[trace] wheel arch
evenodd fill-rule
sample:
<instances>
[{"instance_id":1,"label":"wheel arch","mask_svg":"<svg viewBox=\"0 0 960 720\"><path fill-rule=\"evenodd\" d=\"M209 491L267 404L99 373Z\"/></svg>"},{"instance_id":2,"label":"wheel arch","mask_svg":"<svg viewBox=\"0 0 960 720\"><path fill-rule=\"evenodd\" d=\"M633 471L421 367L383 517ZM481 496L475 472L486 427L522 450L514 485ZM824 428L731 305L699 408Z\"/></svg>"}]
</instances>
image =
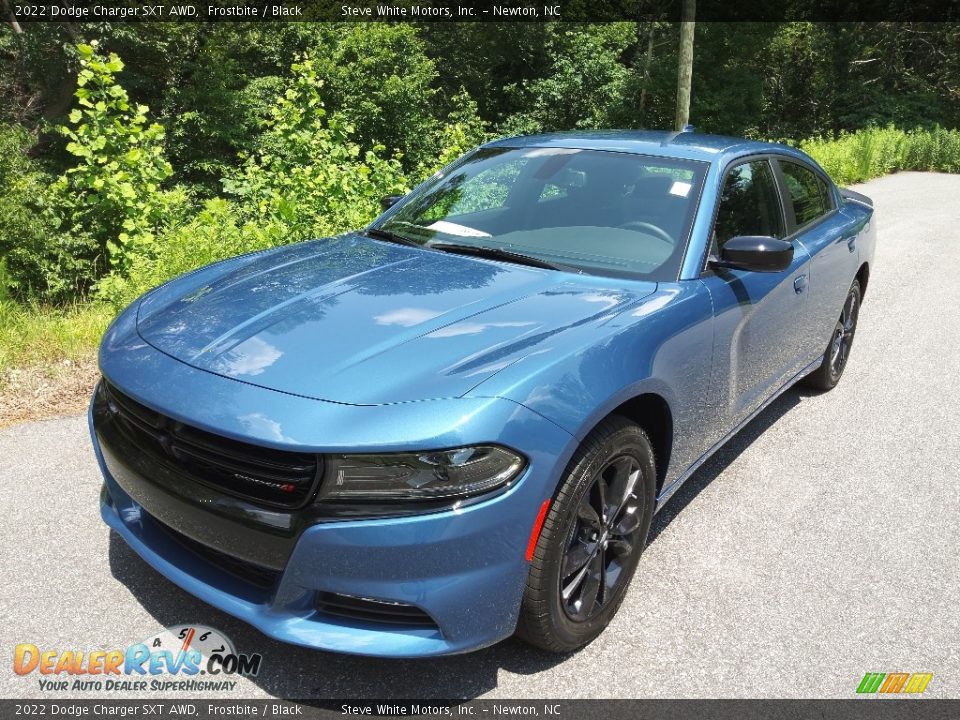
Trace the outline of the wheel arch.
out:
<instances>
[{"instance_id":1,"label":"wheel arch","mask_svg":"<svg viewBox=\"0 0 960 720\"><path fill-rule=\"evenodd\" d=\"M654 392L644 392L622 402L592 425L583 436L584 438L605 420L614 415L624 417L642 428L648 436L653 447L657 474L656 488L658 495L662 488L670 462L674 434L673 415L669 404L663 396Z\"/></svg>"}]
</instances>

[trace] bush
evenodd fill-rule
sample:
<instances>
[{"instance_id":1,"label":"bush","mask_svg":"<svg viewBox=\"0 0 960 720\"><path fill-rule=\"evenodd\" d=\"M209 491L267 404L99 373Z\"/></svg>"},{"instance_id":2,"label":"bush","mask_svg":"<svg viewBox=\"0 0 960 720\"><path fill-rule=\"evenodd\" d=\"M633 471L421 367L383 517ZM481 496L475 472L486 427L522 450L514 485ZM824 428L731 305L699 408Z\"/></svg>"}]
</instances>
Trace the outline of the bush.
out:
<instances>
[{"instance_id":1,"label":"bush","mask_svg":"<svg viewBox=\"0 0 960 720\"><path fill-rule=\"evenodd\" d=\"M428 177L473 148L486 141L490 137L485 131L485 123L478 117L476 104L465 90L462 90L452 98L453 109L449 114L444 124L435 129L432 145L438 149L437 154L418 164L414 172L411 184L415 184L419 181Z\"/></svg>"},{"instance_id":2,"label":"bush","mask_svg":"<svg viewBox=\"0 0 960 720\"><path fill-rule=\"evenodd\" d=\"M224 180L225 191L236 199L243 221L266 227L277 225L286 227L287 242L331 235L364 225L378 215L381 196L405 191L407 182L397 157L384 158L382 145L365 151L352 139L354 128L338 116L328 117L320 96L321 84L311 58L307 57L291 66L294 74L286 91L276 100L258 151L246 159L241 169Z\"/></svg>"},{"instance_id":3,"label":"bush","mask_svg":"<svg viewBox=\"0 0 960 720\"><path fill-rule=\"evenodd\" d=\"M101 55L95 43L78 46L79 68L75 106L62 132L75 163L52 183L25 154L32 138L15 127L0 127L0 181L8 190L0 199L0 282L18 298L65 304L94 292L115 307L174 275L223 257L277 244L330 235L363 226L379 213L379 200L385 195L405 192L409 184L398 155L386 157L382 145L364 149L351 123L341 114L328 115L321 100L322 81L314 59L308 56L293 65L291 79L272 78L263 88L279 86L280 93L265 109L264 132L223 182L229 200L212 199L198 214L196 193L181 187L162 189L173 170L164 155L164 128L148 121L148 107L133 103L115 78L124 65L116 54ZM419 147L434 149L412 165L419 176L426 176L482 140L485 133L474 102L463 91L449 99L447 122L417 126ZM398 43L391 51L395 55L412 40L408 31L383 31ZM433 66L425 59L421 81L433 78Z\"/></svg>"},{"instance_id":4,"label":"bush","mask_svg":"<svg viewBox=\"0 0 960 720\"><path fill-rule=\"evenodd\" d=\"M937 126L931 129L900 130L890 126L885 128L872 127L852 133L844 133L835 139L816 138L800 143L800 148L816 160L836 182L848 184L860 182L898 170L960 172L960 131L947 129Z\"/></svg>"},{"instance_id":5,"label":"bush","mask_svg":"<svg viewBox=\"0 0 960 720\"><path fill-rule=\"evenodd\" d=\"M0 263L3 269L0 273L0 297L9 294L22 300L36 293L42 293L57 282L56 252L51 249L51 238L56 234L42 210L44 197L50 180L27 155L27 151L34 140L27 132L14 125L0 125L0 201Z\"/></svg>"},{"instance_id":6,"label":"bush","mask_svg":"<svg viewBox=\"0 0 960 720\"><path fill-rule=\"evenodd\" d=\"M154 253L135 255L125 273L113 273L98 284L98 296L119 310L148 290L161 284L174 277L216 261L281 244L287 241L287 228L277 223L260 226L239 221L240 213L233 203L217 198L206 201L202 210L194 217L184 223L167 229L159 236L153 246Z\"/></svg>"}]
</instances>

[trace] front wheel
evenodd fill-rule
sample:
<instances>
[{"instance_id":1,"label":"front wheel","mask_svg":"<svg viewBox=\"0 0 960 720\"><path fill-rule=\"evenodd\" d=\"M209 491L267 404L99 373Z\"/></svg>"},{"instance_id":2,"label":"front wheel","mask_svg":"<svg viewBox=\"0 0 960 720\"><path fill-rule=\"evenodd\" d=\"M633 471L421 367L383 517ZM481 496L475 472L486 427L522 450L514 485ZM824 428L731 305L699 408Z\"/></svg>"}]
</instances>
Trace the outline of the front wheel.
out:
<instances>
[{"instance_id":1,"label":"front wheel","mask_svg":"<svg viewBox=\"0 0 960 720\"><path fill-rule=\"evenodd\" d=\"M654 453L646 433L635 424L616 416L606 420L592 432L577 451L544 523L534 554L524 595L517 633L523 640L549 651L568 652L584 646L600 634L619 608L646 543L653 512L656 475Z\"/></svg>"},{"instance_id":2,"label":"front wheel","mask_svg":"<svg viewBox=\"0 0 960 720\"><path fill-rule=\"evenodd\" d=\"M816 389L826 391L836 386L842 376L852 348L862 296L859 282L855 280L850 288L839 318L833 330L820 367L804 379L805 384Z\"/></svg>"}]
</instances>

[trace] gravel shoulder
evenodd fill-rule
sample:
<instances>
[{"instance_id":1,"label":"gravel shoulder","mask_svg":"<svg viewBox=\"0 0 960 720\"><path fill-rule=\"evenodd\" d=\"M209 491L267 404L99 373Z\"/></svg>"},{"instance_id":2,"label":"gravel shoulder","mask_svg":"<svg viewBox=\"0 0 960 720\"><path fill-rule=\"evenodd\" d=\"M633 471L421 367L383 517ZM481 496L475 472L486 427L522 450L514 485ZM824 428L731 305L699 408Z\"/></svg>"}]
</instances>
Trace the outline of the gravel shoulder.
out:
<instances>
[{"instance_id":1,"label":"gravel shoulder","mask_svg":"<svg viewBox=\"0 0 960 720\"><path fill-rule=\"evenodd\" d=\"M85 410L98 376L96 353L92 350L88 356L76 361L64 360L54 365L40 365L8 369L0 373L0 428L18 423L80 413Z\"/></svg>"}]
</instances>

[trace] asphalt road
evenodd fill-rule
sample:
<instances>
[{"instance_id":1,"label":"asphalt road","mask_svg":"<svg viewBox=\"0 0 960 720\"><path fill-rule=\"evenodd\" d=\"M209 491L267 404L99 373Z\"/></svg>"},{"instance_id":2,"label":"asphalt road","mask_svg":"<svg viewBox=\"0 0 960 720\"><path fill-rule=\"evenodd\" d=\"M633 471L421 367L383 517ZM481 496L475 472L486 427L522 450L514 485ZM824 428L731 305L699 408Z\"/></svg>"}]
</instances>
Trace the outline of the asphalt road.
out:
<instances>
[{"instance_id":1,"label":"asphalt road","mask_svg":"<svg viewBox=\"0 0 960 720\"><path fill-rule=\"evenodd\" d=\"M168 625L197 622L222 629L243 652L263 652L263 672L226 696L333 697L850 697L865 672L933 672L926 696L960 698L960 487L957 476L960 441L957 379L960 375L960 229L960 176L902 173L860 187L876 200L880 242L852 356L839 388L823 396L791 390L742 431L688 483L655 520L654 535L626 601L612 626L587 649L567 657L546 656L513 640L464 657L402 662L347 657L285 646L193 598L152 570L103 526L96 511L100 479L89 445L83 416L15 426L0 431L0 495L2 502L0 617L0 697L39 697L37 675L16 677L9 666L15 643L28 642L60 650L125 647Z\"/></svg>"}]
</instances>

